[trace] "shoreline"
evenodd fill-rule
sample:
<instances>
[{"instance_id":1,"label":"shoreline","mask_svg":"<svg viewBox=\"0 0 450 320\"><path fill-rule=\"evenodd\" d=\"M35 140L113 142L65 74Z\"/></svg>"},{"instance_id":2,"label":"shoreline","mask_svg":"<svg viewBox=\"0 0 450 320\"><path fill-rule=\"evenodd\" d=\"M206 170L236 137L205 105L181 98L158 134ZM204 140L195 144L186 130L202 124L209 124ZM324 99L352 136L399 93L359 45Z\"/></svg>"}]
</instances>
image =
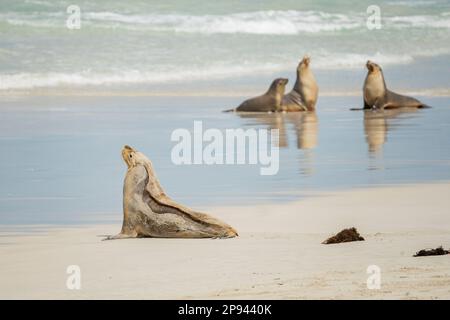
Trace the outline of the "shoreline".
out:
<instances>
[{"instance_id":1,"label":"shoreline","mask_svg":"<svg viewBox=\"0 0 450 320\"><path fill-rule=\"evenodd\" d=\"M242 198L236 198L236 205L226 205L229 201L229 199L218 202L200 204L187 206L201 212L219 212L226 216L228 211L241 210L264 207L273 209L274 207L283 206L291 207L312 199L321 199L338 195L356 192L375 192L381 189L397 189L426 187L430 185L435 186L443 186L450 185L450 180L426 180L417 182L401 183L390 183L375 185L360 185L353 187L341 186L328 189L324 188L305 192L300 192L292 190L282 191L277 192L284 199L268 199L264 198L265 194L261 194L261 199L247 200L242 200ZM117 212L113 213L102 212L100 220L82 219L78 222L66 222L68 223L51 222L43 224L35 223L22 224L16 223L8 223L4 224L0 223L0 234L11 233L18 233L26 235L31 235L34 233L45 233L51 231L66 229L80 229L98 226L104 226L121 225L122 221L122 208L119 208ZM174 200L180 203L184 203L184 199L170 197ZM97 215L99 213L93 212L89 214Z\"/></svg>"},{"instance_id":2,"label":"shoreline","mask_svg":"<svg viewBox=\"0 0 450 320\"><path fill-rule=\"evenodd\" d=\"M440 246L450 248L450 218L447 212L450 205L450 200L447 196L450 182L372 188L330 192L290 203L280 204L211 208L207 212L225 221L237 229L240 236L234 239L221 240L179 239L137 239L101 241L101 235L118 233L122 223L58 228L36 234L18 235L2 233L0 251L3 261L0 267L0 298L5 299L31 298L48 299L122 298L127 299L239 299L248 298L267 299L369 299L378 298L423 299L450 299L450 259L446 256L412 258L413 253L421 249ZM366 241L331 245L321 245L324 239L346 227L357 227ZM68 265L79 265L82 273L82 290L68 290L65 285L67 276L66 269ZM367 268L371 265L378 265L381 270L381 290L370 290L366 288Z\"/></svg>"},{"instance_id":3,"label":"shoreline","mask_svg":"<svg viewBox=\"0 0 450 320\"><path fill-rule=\"evenodd\" d=\"M41 97L90 97L94 98L111 97L203 97L216 97L220 98L233 97L246 97L261 95L261 90L246 90L242 91L236 90L205 90L196 92L191 90L185 91L169 91L165 90L155 91L143 89L135 91L133 90L112 90L100 91L95 87L90 87L85 90L82 88L77 89L69 88L47 88L15 90L0 90L0 98L18 98ZM426 88L421 90L414 89L396 90L405 95L413 96L437 98L446 98L450 97L450 88ZM357 97L362 96L361 90L347 90L345 91L325 91L321 92L321 97Z\"/></svg>"}]
</instances>

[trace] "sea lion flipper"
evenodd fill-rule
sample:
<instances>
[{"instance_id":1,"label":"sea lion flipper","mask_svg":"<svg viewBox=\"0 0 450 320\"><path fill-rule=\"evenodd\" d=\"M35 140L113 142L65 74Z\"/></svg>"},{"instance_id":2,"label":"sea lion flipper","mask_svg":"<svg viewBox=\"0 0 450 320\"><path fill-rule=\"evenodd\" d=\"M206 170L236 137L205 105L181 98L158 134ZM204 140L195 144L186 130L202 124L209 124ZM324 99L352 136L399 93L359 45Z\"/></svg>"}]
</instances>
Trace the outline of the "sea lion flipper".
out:
<instances>
[{"instance_id":1,"label":"sea lion flipper","mask_svg":"<svg viewBox=\"0 0 450 320\"><path fill-rule=\"evenodd\" d=\"M135 238L138 236L136 235L132 235L121 233L118 234L113 236L110 235L103 239L102 240L102 241L111 240L124 239L131 238Z\"/></svg>"}]
</instances>

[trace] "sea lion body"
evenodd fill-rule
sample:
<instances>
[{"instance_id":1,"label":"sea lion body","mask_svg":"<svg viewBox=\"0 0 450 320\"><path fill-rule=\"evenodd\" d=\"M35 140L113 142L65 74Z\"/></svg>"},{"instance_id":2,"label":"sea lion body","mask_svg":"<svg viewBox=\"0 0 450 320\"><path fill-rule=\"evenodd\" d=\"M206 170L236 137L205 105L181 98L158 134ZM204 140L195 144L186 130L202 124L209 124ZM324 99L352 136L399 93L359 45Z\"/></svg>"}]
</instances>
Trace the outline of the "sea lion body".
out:
<instances>
[{"instance_id":1,"label":"sea lion body","mask_svg":"<svg viewBox=\"0 0 450 320\"><path fill-rule=\"evenodd\" d=\"M368 71L368 73L365 80L363 88L364 104L364 109L369 109L373 108L380 109L409 108L424 108L428 107L427 105L414 98L396 93L387 89L382 70L380 66L368 60L366 64Z\"/></svg>"},{"instance_id":2,"label":"sea lion body","mask_svg":"<svg viewBox=\"0 0 450 320\"><path fill-rule=\"evenodd\" d=\"M309 66L310 62L310 58L306 55L300 62L297 68L297 77L296 82L292 90L288 94L284 95L282 101L281 106L282 110L287 112L310 111L314 111L317 102L318 96L318 86L316 82L315 78Z\"/></svg>"},{"instance_id":3,"label":"sea lion body","mask_svg":"<svg viewBox=\"0 0 450 320\"><path fill-rule=\"evenodd\" d=\"M124 181L123 200L123 211L124 217L121 232L117 235L106 239L117 239L147 237L170 238L229 238L237 236L237 232L230 226L221 221L206 214L194 211L175 202L165 194L154 172L150 160L141 153L126 145L121 153L128 166L127 174Z\"/></svg>"},{"instance_id":4,"label":"sea lion body","mask_svg":"<svg viewBox=\"0 0 450 320\"><path fill-rule=\"evenodd\" d=\"M266 93L260 96L248 99L243 102L235 109L229 111L244 112L274 112L281 111L281 101L284 94L286 84L288 83L288 79L278 78L273 81L270 87Z\"/></svg>"}]
</instances>

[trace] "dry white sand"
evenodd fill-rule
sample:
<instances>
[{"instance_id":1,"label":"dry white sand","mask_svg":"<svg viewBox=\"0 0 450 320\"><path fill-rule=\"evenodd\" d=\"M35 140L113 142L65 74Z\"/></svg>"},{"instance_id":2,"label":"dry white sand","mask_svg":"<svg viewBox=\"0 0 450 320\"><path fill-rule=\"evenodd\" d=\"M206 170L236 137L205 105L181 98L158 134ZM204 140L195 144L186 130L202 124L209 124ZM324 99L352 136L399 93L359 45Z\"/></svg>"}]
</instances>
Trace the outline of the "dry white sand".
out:
<instances>
[{"instance_id":1,"label":"dry white sand","mask_svg":"<svg viewBox=\"0 0 450 320\"><path fill-rule=\"evenodd\" d=\"M420 249L442 245L450 249L450 183L441 183L364 189L316 195L300 201L275 205L211 208L209 212L225 220L238 229L241 237L224 240L144 239L101 241L99 235L118 233L120 225L102 225L52 230L44 233L26 234L3 233L0 239L0 299L31 298L45 299L50 298L142 298L146 299L215 298L291 298L295 299L392 298L410 299L450 298L450 255L414 258L413 254ZM345 227L356 226L367 241L333 245L321 245L324 239ZM66 267L77 264L81 269L81 290L69 290L66 286ZM367 289L366 281L369 276L366 272L368 265L378 265L381 271L381 289Z\"/></svg>"}]
</instances>

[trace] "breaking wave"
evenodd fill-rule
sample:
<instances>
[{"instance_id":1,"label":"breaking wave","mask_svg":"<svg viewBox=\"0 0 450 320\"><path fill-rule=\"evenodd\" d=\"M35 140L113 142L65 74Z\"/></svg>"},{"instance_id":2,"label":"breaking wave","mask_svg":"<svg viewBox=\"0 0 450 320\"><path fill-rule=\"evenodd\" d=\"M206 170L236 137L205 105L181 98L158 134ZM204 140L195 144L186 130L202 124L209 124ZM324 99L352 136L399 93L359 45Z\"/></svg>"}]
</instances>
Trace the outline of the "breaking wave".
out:
<instances>
[{"instance_id":1,"label":"breaking wave","mask_svg":"<svg viewBox=\"0 0 450 320\"><path fill-rule=\"evenodd\" d=\"M91 70L73 73L52 72L48 73L32 73L0 74L0 90L28 89L48 87L120 85L145 84L162 84L170 82L181 82L187 79L191 81L218 80L242 76L256 76L262 74L281 72L291 72L295 66L296 62L292 63L252 63L240 64L236 61L201 67L184 69L167 66L155 71L141 70L124 70L120 72L100 73ZM378 53L373 55L353 54L335 54L332 60L329 55L313 56L313 63L314 69L343 69L362 68L367 59L372 59L384 65L393 64L407 64L413 62L413 57L406 55L383 55Z\"/></svg>"},{"instance_id":2,"label":"breaking wave","mask_svg":"<svg viewBox=\"0 0 450 320\"><path fill-rule=\"evenodd\" d=\"M330 13L319 11L270 10L264 11L245 12L222 15L200 15L170 14L122 14L111 12L82 12L82 24L92 27L105 28L121 28L125 29L208 34L245 34L268 35L294 35L306 33L332 32L362 28L366 28L366 13L352 13L348 14ZM382 17L386 27L403 28L450 28L450 17L447 11L436 16L428 15L396 16ZM26 14L12 13L2 14L0 18L11 25L18 26L41 27L64 27L66 15L60 12L55 13L32 13Z\"/></svg>"}]
</instances>

